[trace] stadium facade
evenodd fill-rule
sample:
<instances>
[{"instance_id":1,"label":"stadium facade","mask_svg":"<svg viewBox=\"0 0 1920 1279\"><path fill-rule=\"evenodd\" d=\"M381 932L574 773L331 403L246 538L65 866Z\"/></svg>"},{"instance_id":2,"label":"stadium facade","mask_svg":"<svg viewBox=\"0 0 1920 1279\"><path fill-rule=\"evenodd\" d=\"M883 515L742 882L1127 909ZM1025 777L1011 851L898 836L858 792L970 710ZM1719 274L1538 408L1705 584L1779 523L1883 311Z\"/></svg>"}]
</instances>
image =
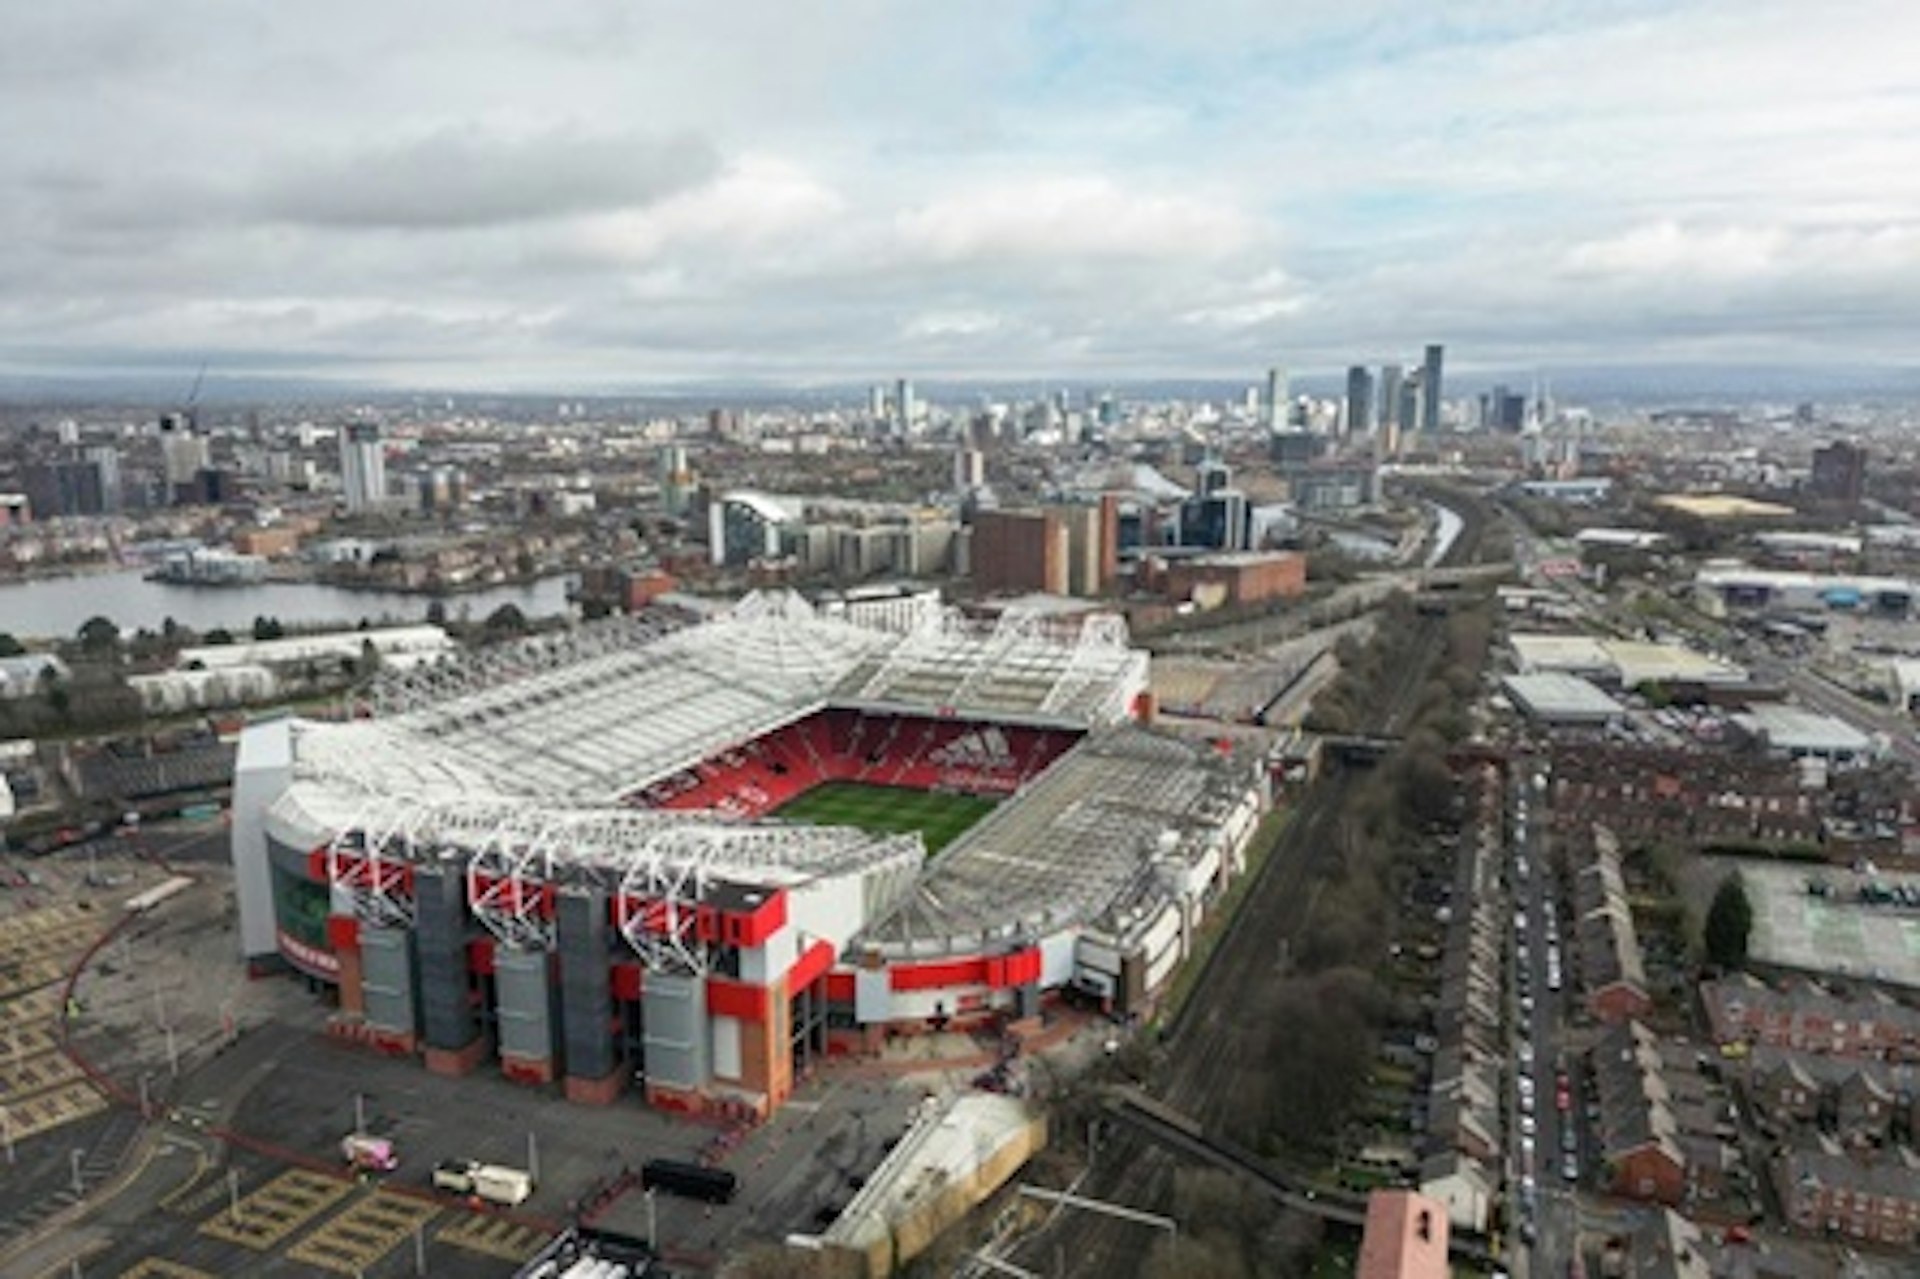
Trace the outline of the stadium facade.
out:
<instances>
[{"instance_id":1,"label":"stadium facade","mask_svg":"<svg viewBox=\"0 0 1920 1279\"><path fill-rule=\"evenodd\" d=\"M1147 660L1111 615L1062 622L1018 613L984 625L928 599L912 624L869 625L821 614L792 594L756 594L701 622L657 610L384 676L361 715L345 722L281 720L248 727L239 750L232 839L243 947L250 961L286 964L336 995L335 1031L457 1074L494 1060L507 1076L603 1102L632 1082L658 1107L766 1115L821 1053L872 1045L889 1032L1036 1017L1044 999L1070 991L1124 1014L1146 1007L1188 951L1205 911L1235 873L1269 797L1258 761L1146 727ZM930 859L920 835L782 822L783 804L828 780L996 797L992 811Z\"/></svg>"}]
</instances>

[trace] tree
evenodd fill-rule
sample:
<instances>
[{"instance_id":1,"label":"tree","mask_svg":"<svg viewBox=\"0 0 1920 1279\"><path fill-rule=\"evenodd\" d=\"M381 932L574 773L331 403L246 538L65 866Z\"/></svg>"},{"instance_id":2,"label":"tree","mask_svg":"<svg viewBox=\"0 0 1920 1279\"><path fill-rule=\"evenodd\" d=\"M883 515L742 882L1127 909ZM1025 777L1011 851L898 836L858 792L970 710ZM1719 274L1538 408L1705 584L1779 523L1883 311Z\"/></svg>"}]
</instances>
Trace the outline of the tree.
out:
<instances>
[{"instance_id":1,"label":"tree","mask_svg":"<svg viewBox=\"0 0 1920 1279\"><path fill-rule=\"evenodd\" d=\"M253 620L252 635L255 641L277 640L284 637L284 626L277 618L258 616Z\"/></svg>"},{"instance_id":2,"label":"tree","mask_svg":"<svg viewBox=\"0 0 1920 1279\"><path fill-rule=\"evenodd\" d=\"M524 634L527 629L527 620L523 612L513 603L504 603L490 613L483 624L485 631L494 636L515 636Z\"/></svg>"},{"instance_id":3,"label":"tree","mask_svg":"<svg viewBox=\"0 0 1920 1279\"><path fill-rule=\"evenodd\" d=\"M17 657L25 654L26 650L12 633L0 632L0 657Z\"/></svg>"},{"instance_id":4,"label":"tree","mask_svg":"<svg viewBox=\"0 0 1920 1279\"><path fill-rule=\"evenodd\" d=\"M232 645L234 641L232 634L224 628L215 628L205 633L205 643L209 646L221 646Z\"/></svg>"},{"instance_id":5,"label":"tree","mask_svg":"<svg viewBox=\"0 0 1920 1279\"><path fill-rule=\"evenodd\" d=\"M1736 870L1723 878L1712 901L1704 926L1704 943L1707 956L1712 963L1724 969L1735 969L1744 966L1747 957L1752 920L1752 909L1741 875Z\"/></svg>"},{"instance_id":6,"label":"tree","mask_svg":"<svg viewBox=\"0 0 1920 1279\"><path fill-rule=\"evenodd\" d=\"M444 601L439 599L432 599L426 607L425 620L427 624L442 627L446 626L448 619L447 609Z\"/></svg>"},{"instance_id":7,"label":"tree","mask_svg":"<svg viewBox=\"0 0 1920 1279\"><path fill-rule=\"evenodd\" d=\"M103 616L94 616L83 623L78 632L78 638L83 651L95 655L110 654L117 649L120 639L119 629L111 620Z\"/></svg>"}]
</instances>

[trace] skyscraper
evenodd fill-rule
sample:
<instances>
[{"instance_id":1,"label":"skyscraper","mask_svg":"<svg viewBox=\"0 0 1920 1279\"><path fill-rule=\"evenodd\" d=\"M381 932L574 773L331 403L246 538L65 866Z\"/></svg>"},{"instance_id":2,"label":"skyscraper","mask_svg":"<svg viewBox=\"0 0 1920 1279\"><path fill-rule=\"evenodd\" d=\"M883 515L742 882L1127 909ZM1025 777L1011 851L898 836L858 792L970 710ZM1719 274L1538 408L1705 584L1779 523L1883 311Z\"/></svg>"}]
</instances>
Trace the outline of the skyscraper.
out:
<instances>
[{"instance_id":1,"label":"skyscraper","mask_svg":"<svg viewBox=\"0 0 1920 1279\"><path fill-rule=\"evenodd\" d=\"M656 456L658 485L660 489L662 508L667 515L677 517L684 515L688 509L694 483L685 447L676 443L662 445Z\"/></svg>"},{"instance_id":2,"label":"skyscraper","mask_svg":"<svg viewBox=\"0 0 1920 1279\"><path fill-rule=\"evenodd\" d=\"M1440 422L1440 406L1443 395L1443 345L1430 343L1425 349L1422 371L1422 416L1420 430L1428 436L1437 434Z\"/></svg>"},{"instance_id":3,"label":"skyscraper","mask_svg":"<svg viewBox=\"0 0 1920 1279\"><path fill-rule=\"evenodd\" d=\"M352 422L342 427L340 434L340 462L343 492L347 510L351 513L362 512L383 502L386 496L385 456L380 425L372 422Z\"/></svg>"},{"instance_id":4,"label":"skyscraper","mask_svg":"<svg viewBox=\"0 0 1920 1279\"><path fill-rule=\"evenodd\" d=\"M1398 426L1403 375L1403 368L1398 364L1382 364L1378 384L1378 427L1383 428Z\"/></svg>"},{"instance_id":5,"label":"skyscraper","mask_svg":"<svg viewBox=\"0 0 1920 1279\"><path fill-rule=\"evenodd\" d=\"M1345 433L1351 437L1371 430L1373 419L1373 379L1366 366L1350 366L1347 375Z\"/></svg>"},{"instance_id":6,"label":"skyscraper","mask_svg":"<svg viewBox=\"0 0 1920 1279\"><path fill-rule=\"evenodd\" d=\"M1269 367L1267 374L1265 402L1266 419L1265 423L1269 430L1284 430L1289 425L1287 407L1290 396L1287 372L1282 366Z\"/></svg>"},{"instance_id":7,"label":"skyscraper","mask_svg":"<svg viewBox=\"0 0 1920 1279\"><path fill-rule=\"evenodd\" d=\"M123 504L123 493L119 450L112 445L96 445L85 448L83 458L98 469L103 514L119 513Z\"/></svg>"},{"instance_id":8,"label":"skyscraper","mask_svg":"<svg viewBox=\"0 0 1920 1279\"><path fill-rule=\"evenodd\" d=\"M910 379L902 378L897 381L894 409L896 416L896 434L903 436L911 433L916 415L913 384Z\"/></svg>"}]
</instances>

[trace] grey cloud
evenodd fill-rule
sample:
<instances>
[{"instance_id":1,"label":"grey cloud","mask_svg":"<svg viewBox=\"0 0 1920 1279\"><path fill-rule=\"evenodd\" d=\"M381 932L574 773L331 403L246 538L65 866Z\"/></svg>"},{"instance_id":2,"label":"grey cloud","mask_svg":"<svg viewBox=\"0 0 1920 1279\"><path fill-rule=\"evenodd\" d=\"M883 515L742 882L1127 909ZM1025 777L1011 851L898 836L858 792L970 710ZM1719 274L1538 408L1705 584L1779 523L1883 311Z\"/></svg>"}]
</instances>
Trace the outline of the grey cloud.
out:
<instances>
[{"instance_id":1,"label":"grey cloud","mask_svg":"<svg viewBox=\"0 0 1920 1279\"><path fill-rule=\"evenodd\" d=\"M515 138L494 137L473 129L457 129L308 164L269 181L257 195L261 211L277 220L320 227L418 230L480 227L647 205L704 183L720 172L720 154L710 142L692 135L653 138L634 135L600 138L561 133Z\"/></svg>"}]
</instances>

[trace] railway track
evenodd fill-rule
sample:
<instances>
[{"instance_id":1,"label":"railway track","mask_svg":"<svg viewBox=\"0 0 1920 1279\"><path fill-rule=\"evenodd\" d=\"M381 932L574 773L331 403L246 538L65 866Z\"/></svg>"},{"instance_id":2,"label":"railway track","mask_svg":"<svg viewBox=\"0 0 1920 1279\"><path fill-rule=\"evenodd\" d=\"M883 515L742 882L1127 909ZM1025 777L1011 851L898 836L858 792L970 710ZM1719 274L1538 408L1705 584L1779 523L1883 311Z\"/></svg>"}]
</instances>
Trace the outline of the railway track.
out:
<instances>
[{"instance_id":1,"label":"railway track","mask_svg":"<svg viewBox=\"0 0 1920 1279\"><path fill-rule=\"evenodd\" d=\"M1287 972L1287 949L1311 917L1317 896L1314 885L1341 855L1333 829L1354 787L1354 774L1339 769L1308 790L1185 1003L1164 1036L1164 1059L1155 1091L1169 1106L1198 1120L1205 1131L1218 1131L1242 1078L1255 1075L1270 1046L1266 1026L1248 1024L1245 1013L1258 989ZM1148 1229L1081 1214L1066 1214L1013 1250L1012 1259L1038 1273L1109 1277L1137 1274L1154 1239ZM1150 1211L1165 1211L1171 1201L1172 1173L1180 1162L1165 1145L1126 1125L1111 1125L1083 1194ZM1411 650L1419 659L1401 663L1380 706L1379 722L1389 733L1405 726L1444 636L1444 618L1418 616ZM1470 563L1486 520L1469 516L1444 563Z\"/></svg>"}]
</instances>

